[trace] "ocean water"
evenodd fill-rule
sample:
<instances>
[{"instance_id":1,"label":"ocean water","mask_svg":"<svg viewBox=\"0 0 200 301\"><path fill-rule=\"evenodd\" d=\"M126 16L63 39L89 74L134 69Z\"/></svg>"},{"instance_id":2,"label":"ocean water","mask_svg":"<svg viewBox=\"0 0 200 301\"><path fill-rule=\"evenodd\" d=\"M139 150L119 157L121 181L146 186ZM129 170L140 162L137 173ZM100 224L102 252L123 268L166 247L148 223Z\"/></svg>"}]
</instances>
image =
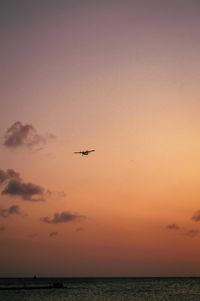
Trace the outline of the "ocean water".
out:
<instances>
[{"instance_id":1,"label":"ocean water","mask_svg":"<svg viewBox=\"0 0 200 301\"><path fill-rule=\"evenodd\" d=\"M47 286L56 281L61 281L68 288L54 289L15 290L0 290L0 300L3 301L123 301L187 301L200 301L200 278L39 278L35 280L30 278L24 278L6 279L0 278L0 288L4 287L41 286Z\"/></svg>"}]
</instances>

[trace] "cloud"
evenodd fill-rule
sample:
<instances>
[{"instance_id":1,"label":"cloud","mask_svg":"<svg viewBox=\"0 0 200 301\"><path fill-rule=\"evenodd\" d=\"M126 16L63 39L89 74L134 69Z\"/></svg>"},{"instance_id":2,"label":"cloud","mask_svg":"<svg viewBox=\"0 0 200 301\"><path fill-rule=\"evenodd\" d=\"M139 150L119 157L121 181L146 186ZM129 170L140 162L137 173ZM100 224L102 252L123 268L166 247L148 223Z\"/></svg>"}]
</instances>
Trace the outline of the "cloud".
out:
<instances>
[{"instance_id":1,"label":"cloud","mask_svg":"<svg viewBox=\"0 0 200 301\"><path fill-rule=\"evenodd\" d=\"M24 146L25 147L32 147L47 143L50 140L54 139L56 137L52 134L41 135L39 135L33 125L27 124L23 125L19 120L12 125L7 130L4 136L4 145L8 148L16 148Z\"/></svg>"},{"instance_id":2,"label":"cloud","mask_svg":"<svg viewBox=\"0 0 200 301\"><path fill-rule=\"evenodd\" d=\"M1 232L5 231L5 227L2 225L0 225L0 230Z\"/></svg>"},{"instance_id":3,"label":"cloud","mask_svg":"<svg viewBox=\"0 0 200 301\"><path fill-rule=\"evenodd\" d=\"M82 216L68 212L62 212L60 213L55 213L53 217L54 218L45 217L41 218L41 221L45 223L52 224L66 223L68 222L79 221L84 218L86 217Z\"/></svg>"},{"instance_id":4,"label":"cloud","mask_svg":"<svg viewBox=\"0 0 200 301\"><path fill-rule=\"evenodd\" d=\"M199 210L192 216L192 220L197 221L195 222L200 222L200 210Z\"/></svg>"},{"instance_id":5,"label":"cloud","mask_svg":"<svg viewBox=\"0 0 200 301\"><path fill-rule=\"evenodd\" d=\"M58 232L51 232L49 235L49 237L54 237L58 235Z\"/></svg>"},{"instance_id":6,"label":"cloud","mask_svg":"<svg viewBox=\"0 0 200 301\"><path fill-rule=\"evenodd\" d=\"M5 171L1 169L0 170L0 184L3 184L8 181L12 179L16 179L20 180L20 174L15 171L11 169L9 169L6 171Z\"/></svg>"},{"instance_id":7,"label":"cloud","mask_svg":"<svg viewBox=\"0 0 200 301\"><path fill-rule=\"evenodd\" d=\"M0 217L2 217L6 218L10 216L11 215L19 215L21 214L20 209L21 208L17 205L13 205L8 208L0 208Z\"/></svg>"},{"instance_id":8,"label":"cloud","mask_svg":"<svg viewBox=\"0 0 200 301\"><path fill-rule=\"evenodd\" d=\"M199 231L196 229L191 229L187 231L186 234L188 236L192 238L197 237L195 236L199 235Z\"/></svg>"},{"instance_id":9,"label":"cloud","mask_svg":"<svg viewBox=\"0 0 200 301\"><path fill-rule=\"evenodd\" d=\"M174 224L170 224L166 226L167 229L172 230L180 230L180 228L177 224L173 223Z\"/></svg>"},{"instance_id":10,"label":"cloud","mask_svg":"<svg viewBox=\"0 0 200 301\"><path fill-rule=\"evenodd\" d=\"M2 195L18 196L27 201L44 201L44 195L45 191L43 187L40 186L29 182L27 183L22 182L21 180L13 179L12 181L11 179L2 192Z\"/></svg>"},{"instance_id":11,"label":"cloud","mask_svg":"<svg viewBox=\"0 0 200 301\"><path fill-rule=\"evenodd\" d=\"M34 184L30 182L24 182L19 173L11 169L9 169L6 171L0 169L0 183L3 187L3 189L1 193L3 195L16 196L20 197L24 200L29 201L45 201L45 196L47 197L51 195L51 191L46 191L42 186Z\"/></svg>"},{"instance_id":12,"label":"cloud","mask_svg":"<svg viewBox=\"0 0 200 301\"><path fill-rule=\"evenodd\" d=\"M46 190L46 194L47 196L52 198L54 199L58 199L65 198L67 196L65 192L63 191L54 191Z\"/></svg>"}]
</instances>

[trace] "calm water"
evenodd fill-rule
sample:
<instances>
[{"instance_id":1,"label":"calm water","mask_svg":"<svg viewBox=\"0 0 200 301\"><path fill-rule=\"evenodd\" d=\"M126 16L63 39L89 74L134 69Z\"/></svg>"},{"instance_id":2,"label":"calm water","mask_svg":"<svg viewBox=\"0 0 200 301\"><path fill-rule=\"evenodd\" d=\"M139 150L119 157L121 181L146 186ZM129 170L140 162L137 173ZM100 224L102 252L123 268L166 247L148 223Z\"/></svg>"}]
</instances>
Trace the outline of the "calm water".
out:
<instances>
[{"instance_id":1,"label":"calm water","mask_svg":"<svg viewBox=\"0 0 200 301\"><path fill-rule=\"evenodd\" d=\"M200 278L83 278L70 279L68 278L61 278L61 280L68 289L48 289L26 290L0 291L0 300L3 301L106 301L104 300L113 301L164 301L168 300L175 301L200 301ZM35 279L37 280L27 279L0 279L0 287L11 286L49 285L60 279L47 278Z\"/></svg>"}]
</instances>

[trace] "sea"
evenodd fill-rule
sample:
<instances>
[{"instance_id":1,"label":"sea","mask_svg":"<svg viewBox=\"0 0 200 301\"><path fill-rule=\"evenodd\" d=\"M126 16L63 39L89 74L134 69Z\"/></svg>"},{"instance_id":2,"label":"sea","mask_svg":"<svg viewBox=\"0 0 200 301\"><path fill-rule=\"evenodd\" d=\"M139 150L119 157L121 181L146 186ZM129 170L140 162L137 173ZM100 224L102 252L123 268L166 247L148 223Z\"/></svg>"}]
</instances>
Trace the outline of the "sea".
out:
<instances>
[{"instance_id":1,"label":"sea","mask_svg":"<svg viewBox=\"0 0 200 301\"><path fill-rule=\"evenodd\" d=\"M0 278L0 301L169 301L200 301L200 278L35 278ZM63 283L64 288L54 288L48 289L54 282Z\"/></svg>"}]
</instances>

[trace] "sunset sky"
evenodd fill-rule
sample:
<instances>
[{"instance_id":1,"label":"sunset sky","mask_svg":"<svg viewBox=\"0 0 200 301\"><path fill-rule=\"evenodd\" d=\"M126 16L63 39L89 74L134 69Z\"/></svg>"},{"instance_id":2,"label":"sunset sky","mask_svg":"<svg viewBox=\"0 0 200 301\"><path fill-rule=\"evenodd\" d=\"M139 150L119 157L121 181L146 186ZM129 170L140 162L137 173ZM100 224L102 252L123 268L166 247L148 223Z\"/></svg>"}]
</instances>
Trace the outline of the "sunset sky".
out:
<instances>
[{"instance_id":1,"label":"sunset sky","mask_svg":"<svg viewBox=\"0 0 200 301\"><path fill-rule=\"evenodd\" d=\"M200 1L196 0L38 0L1 0L0 5L1 67L0 158L0 277L11 276L123 276L200 276L200 77ZM84 157L73 152L87 149L96 149L94 153Z\"/></svg>"}]
</instances>

